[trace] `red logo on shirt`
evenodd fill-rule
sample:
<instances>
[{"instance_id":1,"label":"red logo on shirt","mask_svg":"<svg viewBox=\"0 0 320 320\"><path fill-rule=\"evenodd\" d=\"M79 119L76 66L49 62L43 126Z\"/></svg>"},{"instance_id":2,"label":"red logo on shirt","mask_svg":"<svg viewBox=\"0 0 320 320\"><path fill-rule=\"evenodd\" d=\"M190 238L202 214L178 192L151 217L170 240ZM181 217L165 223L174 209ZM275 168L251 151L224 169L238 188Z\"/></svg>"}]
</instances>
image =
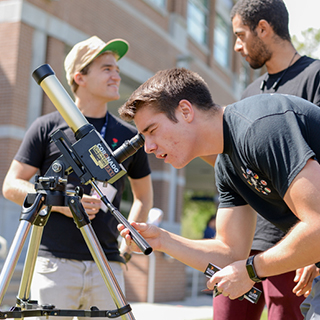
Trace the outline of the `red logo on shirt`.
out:
<instances>
[{"instance_id":1,"label":"red logo on shirt","mask_svg":"<svg viewBox=\"0 0 320 320\"><path fill-rule=\"evenodd\" d=\"M113 150L116 146L117 148L118 140L119 139L114 138L111 140L113 141L112 146Z\"/></svg>"}]
</instances>

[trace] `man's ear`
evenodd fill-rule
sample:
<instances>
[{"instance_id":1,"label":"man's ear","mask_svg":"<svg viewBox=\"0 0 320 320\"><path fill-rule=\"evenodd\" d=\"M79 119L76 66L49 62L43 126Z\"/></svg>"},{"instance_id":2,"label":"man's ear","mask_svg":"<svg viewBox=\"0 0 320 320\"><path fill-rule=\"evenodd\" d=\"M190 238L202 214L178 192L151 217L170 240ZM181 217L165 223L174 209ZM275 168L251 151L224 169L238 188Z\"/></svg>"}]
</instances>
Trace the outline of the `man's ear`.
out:
<instances>
[{"instance_id":1,"label":"man's ear","mask_svg":"<svg viewBox=\"0 0 320 320\"><path fill-rule=\"evenodd\" d=\"M79 73L81 72L76 72L74 76L74 79L75 83L79 85L80 86L84 83L84 79L83 74Z\"/></svg>"},{"instance_id":2,"label":"man's ear","mask_svg":"<svg viewBox=\"0 0 320 320\"><path fill-rule=\"evenodd\" d=\"M177 110L180 114L182 119L188 122L190 122L193 120L194 116L194 106L187 100L184 99L179 102L179 104Z\"/></svg>"},{"instance_id":3,"label":"man's ear","mask_svg":"<svg viewBox=\"0 0 320 320\"><path fill-rule=\"evenodd\" d=\"M256 31L259 37L261 38L265 38L265 37L270 35L271 32L273 32L273 28L272 27L266 20L262 19L261 19L258 24L256 28Z\"/></svg>"}]
</instances>

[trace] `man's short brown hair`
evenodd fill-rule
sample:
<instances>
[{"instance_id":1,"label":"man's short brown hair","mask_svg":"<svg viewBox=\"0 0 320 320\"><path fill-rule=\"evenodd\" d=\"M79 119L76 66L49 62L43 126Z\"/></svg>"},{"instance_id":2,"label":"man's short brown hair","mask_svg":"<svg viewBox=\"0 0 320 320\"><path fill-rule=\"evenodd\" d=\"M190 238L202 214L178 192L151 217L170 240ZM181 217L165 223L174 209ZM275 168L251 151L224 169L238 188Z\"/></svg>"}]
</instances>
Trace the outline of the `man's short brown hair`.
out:
<instances>
[{"instance_id":1,"label":"man's short brown hair","mask_svg":"<svg viewBox=\"0 0 320 320\"><path fill-rule=\"evenodd\" d=\"M168 118L174 122L178 122L175 113L176 109L180 101L184 99L187 100L198 108L204 110L212 109L215 105L213 101L207 85L200 75L184 68L173 68L170 69L159 71L134 91L125 104L119 108L119 113L121 118L127 121L131 121L133 120L138 109L145 105L151 106L160 113L164 113Z\"/></svg>"}]
</instances>

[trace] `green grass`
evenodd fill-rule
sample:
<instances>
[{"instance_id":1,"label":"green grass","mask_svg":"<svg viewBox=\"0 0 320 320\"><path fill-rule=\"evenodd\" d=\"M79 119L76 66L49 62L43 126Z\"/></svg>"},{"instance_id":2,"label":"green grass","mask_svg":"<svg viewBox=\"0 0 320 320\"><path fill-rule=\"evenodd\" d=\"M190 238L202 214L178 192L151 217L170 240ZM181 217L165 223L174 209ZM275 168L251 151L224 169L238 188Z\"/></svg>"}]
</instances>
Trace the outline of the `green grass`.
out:
<instances>
[{"instance_id":1,"label":"green grass","mask_svg":"<svg viewBox=\"0 0 320 320\"><path fill-rule=\"evenodd\" d=\"M260 320L267 320L268 319L267 315L267 311L266 307L263 311L262 315Z\"/></svg>"}]
</instances>

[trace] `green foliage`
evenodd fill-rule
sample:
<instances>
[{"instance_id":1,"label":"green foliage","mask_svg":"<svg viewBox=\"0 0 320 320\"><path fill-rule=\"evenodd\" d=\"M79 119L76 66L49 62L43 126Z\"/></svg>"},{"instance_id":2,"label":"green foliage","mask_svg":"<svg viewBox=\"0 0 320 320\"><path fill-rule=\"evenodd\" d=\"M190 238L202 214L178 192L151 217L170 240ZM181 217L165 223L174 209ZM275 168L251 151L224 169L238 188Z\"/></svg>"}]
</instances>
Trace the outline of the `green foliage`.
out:
<instances>
[{"instance_id":1,"label":"green foliage","mask_svg":"<svg viewBox=\"0 0 320 320\"><path fill-rule=\"evenodd\" d=\"M183 214L181 224L181 232L182 236L192 239L202 239L204 230L206 226L207 222L212 215L216 213L216 205L214 202L214 194L206 194L202 192L197 192L187 191L184 195L184 203Z\"/></svg>"},{"instance_id":2,"label":"green foliage","mask_svg":"<svg viewBox=\"0 0 320 320\"><path fill-rule=\"evenodd\" d=\"M261 319L259 320L267 320L268 318L267 310L265 307L261 316Z\"/></svg>"},{"instance_id":3,"label":"green foliage","mask_svg":"<svg viewBox=\"0 0 320 320\"><path fill-rule=\"evenodd\" d=\"M292 42L295 47L300 54L309 56L315 58L320 58L319 50L318 50L320 46L320 29L318 30L314 28L309 28L306 30L301 32L303 39L304 40L300 41L299 40L296 35L292 36Z\"/></svg>"}]
</instances>

